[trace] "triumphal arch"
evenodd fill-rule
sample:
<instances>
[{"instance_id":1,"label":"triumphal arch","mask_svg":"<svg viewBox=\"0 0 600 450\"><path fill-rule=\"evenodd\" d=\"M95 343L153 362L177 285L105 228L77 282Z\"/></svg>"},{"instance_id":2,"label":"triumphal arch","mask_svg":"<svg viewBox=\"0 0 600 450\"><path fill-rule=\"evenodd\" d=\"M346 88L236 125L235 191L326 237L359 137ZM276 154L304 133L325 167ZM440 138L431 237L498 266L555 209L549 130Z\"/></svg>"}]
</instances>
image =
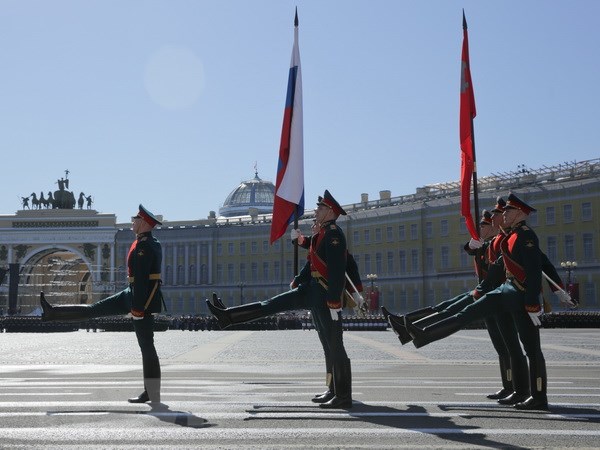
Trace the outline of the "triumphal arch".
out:
<instances>
[{"instance_id":1,"label":"triumphal arch","mask_svg":"<svg viewBox=\"0 0 600 450\"><path fill-rule=\"evenodd\" d=\"M52 303L91 303L114 291L115 275L115 238L117 231L115 214L100 213L91 208L92 198L81 193L79 202L75 201L76 196L68 190L68 181L63 178L59 182L59 189L54 192L48 192L48 196L32 194L22 198L21 208L13 215L0 215L0 268L8 269L10 274L0 286L0 308L28 315L39 307L39 293L43 290Z\"/></svg>"}]
</instances>

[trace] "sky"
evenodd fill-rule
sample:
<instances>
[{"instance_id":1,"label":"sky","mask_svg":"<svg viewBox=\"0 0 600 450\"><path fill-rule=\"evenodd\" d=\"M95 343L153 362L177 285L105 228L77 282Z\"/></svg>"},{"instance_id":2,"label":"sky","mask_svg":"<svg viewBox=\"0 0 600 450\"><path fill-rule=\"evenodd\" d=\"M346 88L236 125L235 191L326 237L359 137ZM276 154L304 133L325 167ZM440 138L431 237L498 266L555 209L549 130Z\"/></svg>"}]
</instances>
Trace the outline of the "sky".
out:
<instances>
[{"instance_id":1,"label":"sky","mask_svg":"<svg viewBox=\"0 0 600 450\"><path fill-rule=\"evenodd\" d=\"M360 0L238 0L0 0L0 214L13 214L21 208L21 197L57 190L57 181L69 170L70 191L92 196L94 210L117 215L117 222L128 222L140 203L169 221L202 219L220 208L228 194L243 181L254 177L255 164L261 179L275 181L284 105L293 40L294 8L298 7L303 86L305 191L307 209L327 188L341 204L359 203L363 192L377 200L380 190L390 190L392 196L415 193L417 187L460 179L458 124L463 7L469 27L470 59L477 111L474 122L478 177L516 170L519 165L534 168L600 157L600 26L600 2L593 0L554 1Z\"/></svg>"}]
</instances>

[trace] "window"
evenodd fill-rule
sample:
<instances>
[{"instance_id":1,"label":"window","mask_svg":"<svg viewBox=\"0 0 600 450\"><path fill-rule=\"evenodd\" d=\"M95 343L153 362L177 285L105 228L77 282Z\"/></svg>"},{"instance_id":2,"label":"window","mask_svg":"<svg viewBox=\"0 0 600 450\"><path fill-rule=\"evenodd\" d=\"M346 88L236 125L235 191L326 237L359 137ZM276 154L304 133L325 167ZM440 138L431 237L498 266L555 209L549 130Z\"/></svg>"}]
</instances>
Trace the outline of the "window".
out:
<instances>
[{"instance_id":1,"label":"window","mask_svg":"<svg viewBox=\"0 0 600 450\"><path fill-rule=\"evenodd\" d=\"M416 288L414 288L412 292L412 299L413 309L416 308L418 308L419 304L419 290Z\"/></svg>"},{"instance_id":2,"label":"window","mask_svg":"<svg viewBox=\"0 0 600 450\"><path fill-rule=\"evenodd\" d=\"M434 270L433 252L433 248L427 248L426 251L426 270L430 271Z\"/></svg>"},{"instance_id":3,"label":"window","mask_svg":"<svg viewBox=\"0 0 600 450\"><path fill-rule=\"evenodd\" d=\"M432 238L433 234L433 231L432 222L426 222L425 225L425 237L429 239Z\"/></svg>"},{"instance_id":4,"label":"window","mask_svg":"<svg viewBox=\"0 0 600 450\"><path fill-rule=\"evenodd\" d=\"M546 225L554 225L555 223L555 208L553 207L547 207L546 210Z\"/></svg>"},{"instance_id":5,"label":"window","mask_svg":"<svg viewBox=\"0 0 600 450\"><path fill-rule=\"evenodd\" d=\"M527 221L530 225L535 226L536 226L538 222L538 218L537 211L531 211L527 219Z\"/></svg>"},{"instance_id":6,"label":"window","mask_svg":"<svg viewBox=\"0 0 600 450\"><path fill-rule=\"evenodd\" d=\"M404 250L400 250L399 253L399 269L400 273L406 273L407 270L406 265L406 253Z\"/></svg>"},{"instance_id":7,"label":"window","mask_svg":"<svg viewBox=\"0 0 600 450\"><path fill-rule=\"evenodd\" d=\"M218 244L217 242L216 248L217 256L222 256L223 252L222 245L223 244L219 242Z\"/></svg>"},{"instance_id":8,"label":"window","mask_svg":"<svg viewBox=\"0 0 600 450\"><path fill-rule=\"evenodd\" d=\"M594 306L598 304L597 298L596 294L595 283L591 282L585 282L584 285L584 295L583 299L585 299L585 306ZM581 302L582 298L580 298Z\"/></svg>"},{"instance_id":9,"label":"window","mask_svg":"<svg viewBox=\"0 0 600 450\"><path fill-rule=\"evenodd\" d=\"M586 202L582 203L582 220L584 221L588 221L592 220L592 206L590 202Z\"/></svg>"},{"instance_id":10,"label":"window","mask_svg":"<svg viewBox=\"0 0 600 450\"><path fill-rule=\"evenodd\" d=\"M459 249L460 261L460 265L462 268L467 267L469 263L468 262L469 256L465 250L464 252L464 246L462 245L460 245Z\"/></svg>"},{"instance_id":11,"label":"window","mask_svg":"<svg viewBox=\"0 0 600 450\"><path fill-rule=\"evenodd\" d=\"M241 242L240 245L240 255L245 255L246 253L246 244L245 242Z\"/></svg>"},{"instance_id":12,"label":"window","mask_svg":"<svg viewBox=\"0 0 600 450\"><path fill-rule=\"evenodd\" d=\"M275 261L273 264L273 272L274 278L276 281L280 279L280 265L278 261Z\"/></svg>"},{"instance_id":13,"label":"window","mask_svg":"<svg viewBox=\"0 0 600 450\"><path fill-rule=\"evenodd\" d=\"M393 231L393 227L389 226L386 229L386 237L388 242L392 242L394 240Z\"/></svg>"},{"instance_id":14,"label":"window","mask_svg":"<svg viewBox=\"0 0 600 450\"><path fill-rule=\"evenodd\" d=\"M228 253L229 255L233 255L234 253L234 244L230 242L229 244L228 242Z\"/></svg>"},{"instance_id":15,"label":"window","mask_svg":"<svg viewBox=\"0 0 600 450\"><path fill-rule=\"evenodd\" d=\"M563 206L563 219L564 223L569 223L573 222L573 216L572 205L570 204L566 204L564 205Z\"/></svg>"},{"instance_id":16,"label":"window","mask_svg":"<svg viewBox=\"0 0 600 450\"><path fill-rule=\"evenodd\" d=\"M557 240L555 236L548 236L547 239L547 254L548 258L552 263L556 264L558 259L557 254Z\"/></svg>"},{"instance_id":17,"label":"window","mask_svg":"<svg viewBox=\"0 0 600 450\"><path fill-rule=\"evenodd\" d=\"M364 271L366 274L370 274L372 272L371 269L371 263L370 256L369 254L365 254L364 259Z\"/></svg>"},{"instance_id":18,"label":"window","mask_svg":"<svg viewBox=\"0 0 600 450\"><path fill-rule=\"evenodd\" d=\"M165 269L165 284L169 285L173 285L173 278L172 269L170 265L167 265Z\"/></svg>"},{"instance_id":19,"label":"window","mask_svg":"<svg viewBox=\"0 0 600 450\"><path fill-rule=\"evenodd\" d=\"M370 231L369 229L365 229L364 232L364 242L366 243L370 243Z\"/></svg>"},{"instance_id":20,"label":"window","mask_svg":"<svg viewBox=\"0 0 600 450\"><path fill-rule=\"evenodd\" d=\"M217 283L219 284L223 283L223 267L221 264L217 264L216 269L216 273Z\"/></svg>"},{"instance_id":21,"label":"window","mask_svg":"<svg viewBox=\"0 0 600 450\"><path fill-rule=\"evenodd\" d=\"M410 228L411 239L414 240L418 239L418 231L417 226L416 224L412 224L411 223Z\"/></svg>"},{"instance_id":22,"label":"window","mask_svg":"<svg viewBox=\"0 0 600 450\"><path fill-rule=\"evenodd\" d=\"M267 262L263 262L263 281L269 281L269 263Z\"/></svg>"},{"instance_id":23,"label":"window","mask_svg":"<svg viewBox=\"0 0 600 450\"><path fill-rule=\"evenodd\" d=\"M252 241L251 244L251 250L252 254L256 254L258 251L258 243L256 241Z\"/></svg>"},{"instance_id":24,"label":"window","mask_svg":"<svg viewBox=\"0 0 600 450\"><path fill-rule=\"evenodd\" d=\"M359 231L355 231L357 230L353 231L353 244L356 245L360 243L360 235Z\"/></svg>"},{"instance_id":25,"label":"window","mask_svg":"<svg viewBox=\"0 0 600 450\"><path fill-rule=\"evenodd\" d=\"M375 242L380 243L382 239L381 228L376 228L375 231Z\"/></svg>"},{"instance_id":26,"label":"window","mask_svg":"<svg viewBox=\"0 0 600 450\"><path fill-rule=\"evenodd\" d=\"M264 240L263 243L263 253L268 253L269 249L269 244L268 240Z\"/></svg>"},{"instance_id":27,"label":"window","mask_svg":"<svg viewBox=\"0 0 600 450\"><path fill-rule=\"evenodd\" d=\"M449 265L449 248L446 246L442 246L441 249L441 268L444 269L448 269ZM447 298L449 297L444 297Z\"/></svg>"},{"instance_id":28,"label":"window","mask_svg":"<svg viewBox=\"0 0 600 450\"><path fill-rule=\"evenodd\" d=\"M188 270L189 270L188 274L189 284L193 285L197 284L196 270L196 266L193 264L191 265L190 265Z\"/></svg>"},{"instance_id":29,"label":"window","mask_svg":"<svg viewBox=\"0 0 600 450\"><path fill-rule=\"evenodd\" d=\"M466 227L466 223L464 217L461 217L459 220L459 233L461 234L465 234L467 231Z\"/></svg>"},{"instance_id":30,"label":"window","mask_svg":"<svg viewBox=\"0 0 600 450\"><path fill-rule=\"evenodd\" d=\"M376 265L375 272L379 274L383 272L382 265L382 254L380 253L376 253Z\"/></svg>"},{"instance_id":31,"label":"window","mask_svg":"<svg viewBox=\"0 0 600 450\"><path fill-rule=\"evenodd\" d=\"M251 267L251 278L253 282L257 282L258 280L258 265L256 262L252 262Z\"/></svg>"},{"instance_id":32,"label":"window","mask_svg":"<svg viewBox=\"0 0 600 450\"><path fill-rule=\"evenodd\" d=\"M448 220L444 219L445 220L441 220L440 225L440 235L443 236L448 236L449 232L448 227Z\"/></svg>"},{"instance_id":33,"label":"window","mask_svg":"<svg viewBox=\"0 0 600 450\"><path fill-rule=\"evenodd\" d=\"M399 225L398 228L398 239L402 241L406 239L405 230L405 225Z\"/></svg>"},{"instance_id":34,"label":"window","mask_svg":"<svg viewBox=\"0 0 600 450\"><path fill-rule=\"evenodd\" d=\"M287 261L286 262L286 277L289 281L290 280L294 277L293 270L292 262L293 261L289 260Z\"/></svg>"},{"instance_id":35,"label":"window","mask_svg":"<svg viewBox=\"0 0 600 450\"><path fill-rule=\"evenodd\" d=\"M412 272L417 272L419 271L419 267L418 250L414 249L412 250L411 251L411 266Z\"/></svg>"},{"instance_id":36,"label":"window","mask_svg":"<svg viewBox=\"0 0 600 450\"><path fill-rule=\"evenodd\" d=\"M177 272L176 277L175 284L180 285L180 284L184 284L185 270L186 269L182 266L184 265L178 265L177 268Z\"/></svg>"},{"instance_id":37,"label":"window","mask_svg":"<svg viewBox=\"0 0 600 450\"><path fill-rule=\"evenodd\" d=\"M228 282L234 282L234 268L233 264L228 264L227 267L227 272Z\"/></svg>"},{"instance_id":38,"label":"window","mask_svg":"<svg viewBox=\"0 0 600 450\"><path fill-rule=\"evenodd\" d=\"M584 261L588 262L592 262L594 260L593 241L593 234L591 233L584 233L582 237L583 237L583 255Z\"/></svg>"},{"instance_id":39,"label":"window","mask_svg":"<svg viewBox=\"0 0 600 450\"><path fill-rule=\"evenodd\" d=\"M388 274L390 274L394 273L394 252L389 251L388 253L387 251L387 270Z\"/></svg>"},{"instance_id":40,"label":"window","mask_svg":"<svg viewBox=\"0 0 600 450\"><path fill-rule=\"evenodd\" d=\"M570 261L576 260L575 259L574 239L574 235L565 235L564 237L565 253L565 258Z\"/></svg>"}]
</instances>

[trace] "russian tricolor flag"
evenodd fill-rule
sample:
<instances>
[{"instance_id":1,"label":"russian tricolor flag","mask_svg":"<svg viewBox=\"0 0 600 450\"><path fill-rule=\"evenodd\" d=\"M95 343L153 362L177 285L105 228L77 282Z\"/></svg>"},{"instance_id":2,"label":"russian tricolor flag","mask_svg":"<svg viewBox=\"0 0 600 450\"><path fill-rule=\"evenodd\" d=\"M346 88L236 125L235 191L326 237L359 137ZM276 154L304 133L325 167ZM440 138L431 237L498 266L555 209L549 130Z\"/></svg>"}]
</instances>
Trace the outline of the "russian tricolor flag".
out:
<instances>
[{"instance_id":1,"label":"russian tricolor flag","mask_svg":"<svg viewBox=\"0 0 600 450\"><path fill-rule=\"evenodd\" d=\"M286 231L288 224L294 221L294 218L302 216L304 212L304 175L303 152L303 121L302 98L302 84L300 58L298 43L298 17L296 12L294 24L294 39L288 83L281 138L277 171L276 184L270 240L271 244L282 236Z\"/></svg>"}]
</instances>

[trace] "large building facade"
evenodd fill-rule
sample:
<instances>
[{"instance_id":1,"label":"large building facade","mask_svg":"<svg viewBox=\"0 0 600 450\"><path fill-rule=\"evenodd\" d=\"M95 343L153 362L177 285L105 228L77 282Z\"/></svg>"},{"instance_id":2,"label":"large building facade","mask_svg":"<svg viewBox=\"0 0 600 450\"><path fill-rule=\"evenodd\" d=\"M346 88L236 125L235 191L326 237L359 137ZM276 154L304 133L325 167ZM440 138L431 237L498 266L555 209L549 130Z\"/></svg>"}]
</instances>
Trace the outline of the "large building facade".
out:
<instances>
[{"instance_id":1,"label":"large building facade","mask_svg":"<svg viewBox=\"0 0 600 450\"><path fill-rule=\"evenodd\" d=\"M381 191L379 199L369 201L365 193L358 203L343 206L349 214L338 221L346 234L349 248L357 260L367 294L374 290L378 292L378 304L400 312L434 304L466 291L476 284L472 259L462 248L469 238L460 210L459 183L455 182L420 187L414 194L392 197L389 191ZM287 289L293 276L293 247L287 236L269 246L270 215L264 211L273 195L273 185L256 177L235 188L218 215L212 212L206 220L175 222L166 221L154 232L163 245L163 288L168 314L207 314L205 299L216 291L227 305L236 305L268 298ZM537 209L528 221L539 237L541 246L566 282L567 272L560 267L561 262L578 263L568 274L579 284L580 308L585 309L600 309L598 298L600 286L600 159L533 170L522 170L485 177L479 180L479 207L491 209L497 196L506 197L511 190ZM19 211L17 216L0 216L0 266L21 263L22 309L25 313L36 305L35 297L42 286L36 285L35 280L51 285L56 279L33 276L39 268L54 261L53 253L60 257L65 268L65 253L72 253L71 274L74 284L73 293L63 286L61 301L77 296L77 301L89 302L126 286L125 260L133 235L128 224L111 224L104 216L102 231L91 225L97 221L89 211L87 230L70 223L67 230L46 225L39 249L31 243L35 233L20 219L21 236L18 241L11 221L20 215L36 213ZM53 236L53 232L79 236L75 244L69 246ZM310 210L299 223L304 234L309 233L312 216ZM546 286L543 292L555 309L560 309L557 299ZM6 294L6 282L0 289L0 307ZM300 249L300 266L305 262L305 252ZM53 219L65 225L65 220ZM23 255L23 245L29 246Z\"/></svg>"}]
</instances>

